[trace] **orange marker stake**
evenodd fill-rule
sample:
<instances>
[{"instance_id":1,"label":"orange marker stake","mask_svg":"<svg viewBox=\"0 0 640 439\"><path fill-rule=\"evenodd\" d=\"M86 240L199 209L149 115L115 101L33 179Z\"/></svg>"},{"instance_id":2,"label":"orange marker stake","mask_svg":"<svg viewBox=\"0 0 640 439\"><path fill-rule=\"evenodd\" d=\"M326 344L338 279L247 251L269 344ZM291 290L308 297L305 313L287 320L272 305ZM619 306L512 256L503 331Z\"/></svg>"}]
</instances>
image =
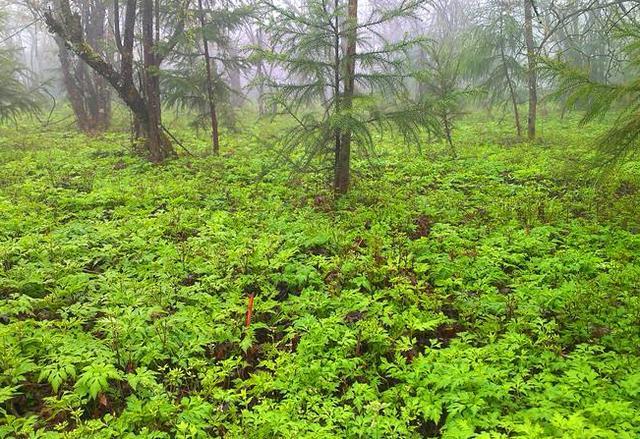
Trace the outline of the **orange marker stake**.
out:
<instances>
[{"instance_id":1,"label":"orange marker stake","mask_svg":"<svg viewBox=\"0 0 640 439\"><path fill-rule=\"evenodd\" d=\"M254 299L254 295L252 292L249 296L245 322L245 328L249 328L251 321L253 311Z\"/></svg>"}]
</instances>

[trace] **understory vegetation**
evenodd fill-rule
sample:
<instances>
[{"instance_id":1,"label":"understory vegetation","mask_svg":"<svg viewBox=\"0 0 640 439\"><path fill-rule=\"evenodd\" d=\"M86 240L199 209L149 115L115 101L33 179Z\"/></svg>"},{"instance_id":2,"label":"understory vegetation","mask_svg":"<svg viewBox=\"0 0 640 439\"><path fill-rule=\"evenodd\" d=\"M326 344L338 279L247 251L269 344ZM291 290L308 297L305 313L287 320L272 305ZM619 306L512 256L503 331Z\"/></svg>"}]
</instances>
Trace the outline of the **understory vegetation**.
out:
<instances>
[{"instance_id":1,"label":"understory vegetation","mask_svg":"<svg viewBox=\"0 0 640 439\"><path fill-rule=\"evenodd\" d=\"M408 156L406 142L390 132L375 140L379 155L354 157L352 191L336 198L327 180L316 173L301 174L276 164L280 158L253 135L279 128L265 123L229 137L222 156L205 155L206 143L187 130L177 133L197 158L181 150L178 158L157 166L130 152L128 135L114 132L91 138L76 133L7 128L0 132L0 408L2 438L393 438L397 437L494 438L640 438L640 161L629 161L607 176L587 164L594 152L587 145L608 126L605 122L577 130L574 122L548 117L540 122L538 142L508 141L512 127L472 117L460 122L455 134L456 158L442 140ZM246 316L250 297L254 309Z\"/></svg>"}]
</instances>

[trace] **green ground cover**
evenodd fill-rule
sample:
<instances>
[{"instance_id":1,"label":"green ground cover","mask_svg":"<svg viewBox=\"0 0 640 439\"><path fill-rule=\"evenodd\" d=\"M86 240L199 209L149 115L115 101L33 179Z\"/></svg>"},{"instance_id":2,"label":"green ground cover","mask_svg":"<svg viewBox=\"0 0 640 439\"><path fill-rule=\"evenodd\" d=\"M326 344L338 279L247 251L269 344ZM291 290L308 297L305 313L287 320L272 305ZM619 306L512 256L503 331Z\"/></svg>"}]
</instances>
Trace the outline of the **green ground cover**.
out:
<instances>
[{"instance_id":1,"label":"green ground cover","mask_svg":"<svg viewBox=\"0 0 640 439\"><path fill-rule=\"evenodd\" d=\"M156 167L126 152L127 135L115 133L96 140L73 134L3 130L0 139L0 437L20 438L280 438L511 437L640 438L640 162L631 162L607 175L584 171L588 144L598 129L577 130L572 123L550 120L542 125L543 142L535 145L507 142L506 128L487 122L467 122L457 134L458 159L436 145L417 152L391 137L379 141L380 157L356 161L354 191L335 202L321 177L311 174L297 176L274 160L274 154L250 136L234 138L222 157L184 157ZM256 295L251 327L244 328L249 294Z\"/></svg>"}]
</instances>

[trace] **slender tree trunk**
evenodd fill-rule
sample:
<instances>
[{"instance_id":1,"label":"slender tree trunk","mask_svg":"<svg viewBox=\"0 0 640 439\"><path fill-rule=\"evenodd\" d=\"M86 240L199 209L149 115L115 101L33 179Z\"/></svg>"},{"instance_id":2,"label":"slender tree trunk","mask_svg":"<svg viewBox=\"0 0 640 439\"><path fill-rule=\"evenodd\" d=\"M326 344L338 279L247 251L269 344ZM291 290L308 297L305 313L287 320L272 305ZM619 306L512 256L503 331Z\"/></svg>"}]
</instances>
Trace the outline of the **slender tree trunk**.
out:
<instances>
[{"instance_id":1,"label":"slender tree trunk","mask_svg":"<svg viewBox=\"0 0 640 439\"><path fill-rule=\"evenodd\" d=\"M229 81L229 85L233 92L230 97L230 102L233 108L238 108L243 104L244 98L242 92L242 84L240 74L240 70L234 66L228 71ZM237 56L235 49L232 49L232 56Z\"/></svg>"},{"instance_id":2,"label":"slender tree trunk","mask_svg":"<svg viewBox=\"0 0 640 439\"><path fill-rule=\"evenodd\" d=\"M502 40L500 44L501 56L501 60L504 70L505 78L506 76L511 101L514 113L515 124L518 138L522 136L522 129L521 125L516 93L508 67L506 64L506 58L504 50L504 43Z\"/></svg>"},{"instance_id":3,"label":"slender tree trunk","mask_svg":"<svg viewBox=\"0 0 640 439\"><path fill-rule=\"evenodd\" d=\"M256 67L256 78L258 79L257 88L257 95L258 112L261 117L266 113L265 102L265 94L264 79L265 71L263 61L259 60Z\"/></svg>"},{"instance_id":4,"label":"slender tree trunk","mask_svg":"<svg viewBox=\"0 0 640 439\"><path fill-rule=\"evenodd\" d=\"M339 6L339 0L334 0L334 11L335 15L334 22L334 27L335 31L334 36L334 85L333 83L334 88L333 92L334 96L334 113L337 114L340 112L341 101L340 78L341 59L340 52L340 45L339 18L338 14ZM335 128L334 137L334 186L339 164L341 141L341 134L339 128Z\"/></svg>"},{"instance_id":5,"label":"slender tree trunk","mask_svg":"<svg viewBox=\"0 0 640 439\"><path fill-rule=\"evenodd\" d=\"M348 7L346 25L346 51L345 56L344 89L341 111L349 113L352 110L355 81L355 62L357 39L357 24L358 0L348 0ZM348 191L350 184L350 163L351 143L352 133L350 129L342 130L339 148L337 154L334 184L334 189L336 193L342 194Z\"/></svg>"},{"instance_id":6,"label":"slender tree trunk","mask_svg":"<svg viewBox=\"0 0 640 439\"><path fill-rule=\"evenodd\" d=\"M536 133L537 99L537 68L536 51L533 34L533 7L532 0L524 0L525 34L525 39L527 55L528 65L527 77L529 97L528 108L528 138L531 140L535 139Z\"/></svg>"},{"instance_id":7,"label":"slender tree trunk","mask_svg":"<svg viewBox=\"0 0 640 439\"><path fill-rule=\"evenodd\" d=\"M258 96L257 100L258 106L258 110L260 117L266 113L265 102L265 89L264 85L265 75L265 69L264 64L261 58L259 58L257 63L256 70L256 78L258 79L257 86L257 90ZM256 32L256 38L257 46L261 49L265 48L264 47L262 28L258 28Z\"/></svg>"},{"instance_id":8,"label":"slender tree trunk","mask_svg":"<svg viewBox=\"0 0 640 439\"><path fill-rule=\"evenodd\" d=\"M232 63L227 70L227 74L229 82L229 87L231 92L229 98L229 103L224 114L227 128L232 131L237 132L236 109L240 107L244 101L244 97L242 89L242 84L240 74L240 70ZM231 58L235 60L238 56L238 49L233 43L229 49ZM229 41L233 41L232 37L227 32L227 37ZM212 70L216 75L215 63Z\"/></svg>"},{"instance_id":9,"label":"slender tree trunk","mask_svg":"<svg viewBox=\"0 0 640 439\"><path fill-rule=\"evenodd\" d=\"M266 113L265 104L265 94L263 81L264 79L264 70L263 63L261 60L257 62L256 75L259 79L257 92L258 92L257 102L258 104L258 111L260 116L262 116Z\"/></svg>"},{"instance_id":10,"label":"slender tree trunk","mask_svg":"<svg viewBox=\"0 0 640 439\"><path fill-rule=\"evenodd\" d=\"M219 154L219 139L218 122L214 97L213 86L213 81L208 40L205 31L205 23L204 10L202 4L202 0L198 0L199 16L201 26L202 38L204 49L204 58L206 70L206 85L210 116L212 143L212 152L215 156Z\"/></svg>"},{"instance_id":11,"label":"slender tree trunk","mask_svg":"<svg viewBox=\"0 0 640 439\"><path fill-rule=\"evenodd\" d=\"M448 144L454 157L458 156L457 155L453 142L452 137L452 125L449 117L446 112L443 115L442 119L445 133L445 137Z\"/></svg>"}]
</instances>

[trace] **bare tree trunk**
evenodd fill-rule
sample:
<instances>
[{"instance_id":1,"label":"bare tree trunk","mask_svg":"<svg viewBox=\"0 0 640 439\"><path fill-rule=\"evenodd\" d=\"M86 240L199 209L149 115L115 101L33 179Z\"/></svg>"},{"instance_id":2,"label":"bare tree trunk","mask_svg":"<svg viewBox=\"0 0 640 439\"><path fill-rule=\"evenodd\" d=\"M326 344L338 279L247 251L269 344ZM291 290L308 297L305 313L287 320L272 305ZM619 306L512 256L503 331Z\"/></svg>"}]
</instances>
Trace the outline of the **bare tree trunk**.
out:
<instances>
[{"instance_id":1,"label":"bare tree trunk","mask_svg":"<svg viewBox=\"0 0 640 439\"><path fill-rule=\"evenodd\" d=\"M524 0L525 34L525 40L527 53L528 67L527 75L529 96L528 121L528 138L531 140L535 139L536 135L537 98L537 64L533 33L533 7L532 0Z\"/></svg>"},{"instance_id":2,"label":"bare tree trunk","mask_svg":"<svg viewBox=\"0 0 640 439\"><path fill-rule=\"evenodd\" d=\"M349 112L353 105L353 100L355 81L355 62L357 38L357 18L358 0L348 0L348 7L346 25L346 44L344 82L344 91L342 103L342 111ZM342 194L348 191L350 184L350 163L351 143L352 133L350 129L344 129L342 133L336 162L334 188L336 193Z\"/></svg>"},{"instance_id":3,"label":"bare tree trunk","mask_svg":"<svg viewBox=\"0 0 640 439\"><path fill-rule=\"evenodd\" d=\"M209 46L205 31L205 25L204 10L202 4L202 0L198 0L199 13L204 51L204 56L206 71L206 85L211 125L212 145L212 152L215 156L219 154L219 139L218 122L214 97L213 86L213 80L211 66L211 61L209 51Z\"/></svg>"}]
</instances>

